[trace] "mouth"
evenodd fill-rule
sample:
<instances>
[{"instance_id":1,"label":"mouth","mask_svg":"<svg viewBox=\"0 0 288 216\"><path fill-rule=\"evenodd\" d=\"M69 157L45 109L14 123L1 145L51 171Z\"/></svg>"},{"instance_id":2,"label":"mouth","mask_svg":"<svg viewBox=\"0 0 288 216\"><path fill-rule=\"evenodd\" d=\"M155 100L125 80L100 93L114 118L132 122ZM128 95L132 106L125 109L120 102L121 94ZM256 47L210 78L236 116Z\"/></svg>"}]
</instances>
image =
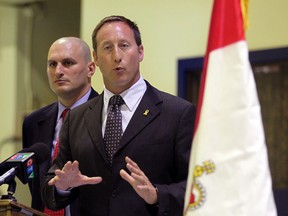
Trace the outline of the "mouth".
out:
<instances>
[{"instance_id":1,"label":"mouth","mask_svg":"<svg viewBox=\"0 0 288 216\"><path fill-rule=\"evenodd\" d=\"M65 80L57 79L59 80L55 80L54 83L57 84L63 84L67 81Z\"/></svg>"},{"instance_id":2,"label":"mouth","mask_svg":"<svg viewBox=\"0 0 288 216\"><path fill-rule=\"evenodd\" d=\"M114 71L119 72L124 71L124 68L122 67L117 67L113 69Z\"/></svg>"}]
</instances>

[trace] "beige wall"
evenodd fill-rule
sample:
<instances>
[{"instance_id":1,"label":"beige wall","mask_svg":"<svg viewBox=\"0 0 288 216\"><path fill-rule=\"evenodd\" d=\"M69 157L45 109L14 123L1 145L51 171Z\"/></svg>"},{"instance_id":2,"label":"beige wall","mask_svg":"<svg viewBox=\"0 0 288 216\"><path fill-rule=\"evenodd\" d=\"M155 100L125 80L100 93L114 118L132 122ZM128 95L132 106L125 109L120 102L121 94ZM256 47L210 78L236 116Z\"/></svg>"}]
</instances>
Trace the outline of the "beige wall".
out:
<instances>
[{"instance_id":1,"label":"beige wall","mask_svg":"<svg viewBox=\"0 0 288 216\"><path fill-rule=\"evenodd\" d=\"M19 149L22 143L14 141L16 130L15 126L17 121L16 109L17 100L16 102L17 82L16 73L17 69L17 65L14 60L17 59L17 16L17 9L9 7L0 7L0 69L1 67L0 76L0 98L1 102L0 109L0 161L2 161ZM7 186L3 184L0 188L0 195L6 194L7 190ZM5 28L5 31L1 30Z\"/></svg>"},{"instance_id":2,"label":"beige wall","mask_svg":"<svg viewBox=\"0 0 288 216\"><path fill-rule=\"evenodd\" d=\"M30 112L56 100L56 96L51 91L47 82L46 65L46 61L48 49L52 42L60 37L73 35L78 37L80 33L80 0L22 0L16 1L4 0L0 0L0 66L1 70L0 75L0 94L1 101L0 116L1 120L0 127L0 161L2 161L22 148L21 130L22 126L23 116ZM23 185L16 177L17 185L16 194L15 196L19 202L30 205L30 197L27 185ZM7 185L0 186L0 195L7 194ZM22 3L27 3L24 7Z\"/></svg>"},{"instance_id":3,"label":"beige wall","mask_svg":"<svg viewBox=\"0 0 288 216\"><path fill-rule=\"evenodd\" d=\"M250 0L250 9L249 11L250 25L247 32L247 38L250 49L261 49L283 47L288 47L288 23L287 25L288 15L287 11L288 9L288 0L263 0Z\"/></svg>"},{"instance_id":4,"label":"beige wall","mask_svg":"<svg viewBox=\"0 0 288 216\"><path fill-rule=\"evenodd\" d=\"M91 33L96 25L103 17L114 14L118 14L126 16L137 22L142 33L142 37L145 50L145 57L141 67L141 72L145 79L158 88L176 95L177 85L177 60L181 58L187 58L201 56L205 53L212 4L213 0L146 0L142 1L132 0L82 0L81 37L91 45ZM17 58L18 54L17 45L17 13L15 8L0 6L0 97L1 101L0 116L0 160L3 160L21 147L21 142L17 142L12 140L5 141L14 137L19 128L16 123L18 118L17 107L16 95L17 87L16 77L17 71ZM250 0L250 26L247 33L247 40L251 50L288 46L288 27L287 23L288 17L288 0ZM18 182L16 198L22 203L29 205L30 201L30 196L27 190L27 186ZM99 69L93 80L93 85L100 93L103 88L102 78ZM7 192L4 185L0 187L0 195ZM28 110L21 110L24 112Z\"/></svg>"},{"instance_id":5,"label":"beige wall","mask_svg":"<svg viewBox=\"0 0 288 216\"><path fill-rule=\"evenodd\" d=\"M91 46L91 33L96 25L103 17L115 14L124 15L138 23L142 35L145 52L145 57L141 67L141 72L144 77L154 85L163 90L177 95L177 59L182 58L193 57L203 55L206 49L206 45L212 5L213 0L182 0L178 1L172 0L159 1L147 0L143 1L123 0L112 0L108 1L104 0L82 0L82 6L81 35ZM288 7L288 0L265 1L261 0L251 0L249 13L250 17L250 25L247 34L247 40L249 44L250 50L288 46L288 27L287 23L288 17L287 11ZM93 83L94 87L100 92L103 88L102 80L99 69L94 78Z\"/></svg>"}]
</instances>

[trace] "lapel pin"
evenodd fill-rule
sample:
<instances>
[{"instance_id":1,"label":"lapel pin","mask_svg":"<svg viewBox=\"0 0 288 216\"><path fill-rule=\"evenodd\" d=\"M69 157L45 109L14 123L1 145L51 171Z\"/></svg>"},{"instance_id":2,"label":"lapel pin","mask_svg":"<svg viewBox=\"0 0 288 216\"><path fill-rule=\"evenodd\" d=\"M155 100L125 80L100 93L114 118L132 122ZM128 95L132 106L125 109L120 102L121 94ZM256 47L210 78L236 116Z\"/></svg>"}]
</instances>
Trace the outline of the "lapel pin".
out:
<instances>
[{"instance_id":1,"label":"lapel pin","mask_svg":"<svg viewBox=\"0 0 288 216\"><path fill-rule=\"evenodd\" d=\"M149 112L149 110L147 108L143 114L145 116L147 116Z\"/></svg>"}]
</instances>

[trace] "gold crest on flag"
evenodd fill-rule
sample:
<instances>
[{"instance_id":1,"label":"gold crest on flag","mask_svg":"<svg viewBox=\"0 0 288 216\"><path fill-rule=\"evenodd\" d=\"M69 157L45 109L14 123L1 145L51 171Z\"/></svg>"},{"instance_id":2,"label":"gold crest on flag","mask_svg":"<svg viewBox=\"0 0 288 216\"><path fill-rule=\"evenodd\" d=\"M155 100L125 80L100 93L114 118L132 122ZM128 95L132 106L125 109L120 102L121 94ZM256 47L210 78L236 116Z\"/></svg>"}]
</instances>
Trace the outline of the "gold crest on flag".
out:
<instances>
[{"instance_id":1,"label":"gold crest on flag","mask_svg":"<svg viewBox=\"0 0 288 216\"><path fill-rule=\"evenodd\" d=\"M216 167L214 163L210 160L203 162L203 166L197 165L195 166L193 174L193 184L191 193L190 197L189 208L193 210L198 208L202 206L205 202L207 194L205 188L201 183L199 180L199 179L204 173L209 174L213 173L215 171Z\"/></svg>"}]
</instances>

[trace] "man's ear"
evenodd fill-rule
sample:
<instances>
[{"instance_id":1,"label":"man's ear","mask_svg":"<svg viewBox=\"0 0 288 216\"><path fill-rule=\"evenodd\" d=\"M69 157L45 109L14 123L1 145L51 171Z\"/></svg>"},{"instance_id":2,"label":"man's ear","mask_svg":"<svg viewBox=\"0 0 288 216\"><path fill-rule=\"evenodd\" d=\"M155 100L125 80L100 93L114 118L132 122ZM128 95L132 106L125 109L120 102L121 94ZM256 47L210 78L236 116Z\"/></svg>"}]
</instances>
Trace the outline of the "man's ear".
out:
<instances>
[{"instance_id":1,"label":"man's ear","mask_svg":"<svg viewBox=\"0 0 288 216\"><path fill-rule=\"evenodd\" d=\"M98 60L97 54L94 49L93 54L93 58L96 66L98 66L97 60Z\"/></svg>"},{"instance_id":2,"label":"man's ear","mask_svg":"<svg viewBox=\"0 0 288 216\"><path fill-rule=\"evenodd\" d=\"M89 73L88 71L88 76L91 78L95 72L96 68L96 66L94 62L92 61L88 63L88 69Z\"/></svg>"},{"instance_id":3,"label":"man's ear","mask_svg":"<svg viewBox=\"0 0 288 216\"><path fill-rule=\"evenodd\" d=\"M141 62L144 58L144 47L145 46L141 45L138 47L139 57L139 62Z\"/></svg>"}]
</instances>

